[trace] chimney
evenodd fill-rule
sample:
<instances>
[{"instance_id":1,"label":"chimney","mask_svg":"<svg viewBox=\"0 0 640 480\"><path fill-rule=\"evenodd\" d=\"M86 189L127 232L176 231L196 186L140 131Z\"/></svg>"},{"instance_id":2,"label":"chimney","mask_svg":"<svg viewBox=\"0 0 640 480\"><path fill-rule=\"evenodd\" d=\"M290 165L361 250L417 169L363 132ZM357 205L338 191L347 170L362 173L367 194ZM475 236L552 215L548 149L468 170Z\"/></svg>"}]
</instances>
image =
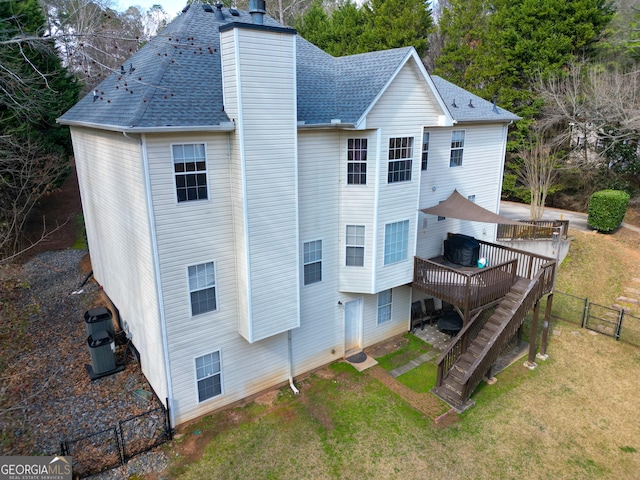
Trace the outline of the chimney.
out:
<instances>
[{"instance_id":1,"label":"chimney","mask_svg":"<svg viewBox=\"0 0 640 480\"><path fill-rule=\"evenodd\" d=\"M253 24L263 25L263 18L266 13L266 7L265 0L249 0L249 12L252 18Z\"/></svg>"}]
</instances>

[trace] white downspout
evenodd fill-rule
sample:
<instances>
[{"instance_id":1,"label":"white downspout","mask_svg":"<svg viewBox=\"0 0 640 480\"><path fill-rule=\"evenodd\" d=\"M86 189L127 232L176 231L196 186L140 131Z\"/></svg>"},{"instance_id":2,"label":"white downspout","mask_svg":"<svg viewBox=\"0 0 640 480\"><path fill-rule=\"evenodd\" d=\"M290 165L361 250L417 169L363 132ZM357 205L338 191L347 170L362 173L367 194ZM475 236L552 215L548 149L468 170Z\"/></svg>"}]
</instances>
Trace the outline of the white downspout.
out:
<instances>
[{"instance_id":1,"label":"white downspout","mask_svg":"<svg viewBox=\"0 0 640 480\"><path fill-rule=\"evenodd\" d=\"M291 389L295 395L299 395L299 390L295 386L293 380L293 364L292 341L292 335L291 330L288 330L288 343L289 365L289 371L290 369L289 378L289 384Z\"/></svg>"}]
</instances>

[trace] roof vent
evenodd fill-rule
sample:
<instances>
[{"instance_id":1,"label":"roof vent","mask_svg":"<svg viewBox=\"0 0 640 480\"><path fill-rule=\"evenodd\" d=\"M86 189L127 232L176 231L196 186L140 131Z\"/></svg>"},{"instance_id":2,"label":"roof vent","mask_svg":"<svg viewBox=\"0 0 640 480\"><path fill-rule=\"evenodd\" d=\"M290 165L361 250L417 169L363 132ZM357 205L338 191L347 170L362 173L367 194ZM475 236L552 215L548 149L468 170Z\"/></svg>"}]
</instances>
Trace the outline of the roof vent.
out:
<instances>
[{"instance_id":1,"label":"roof vent","mask_svg":"<svg viewBox=\"0 0 640 480\"><path fill-rule=\"evenodd\" d=\"M476 108L475 107L472 102L472 99L470 99L469 102L468 107L472 108Z\"/></svg>"},{"instance_id":2,"label":"roof vent","mask_svg":"<svg viewBox=\"0 0 640 480\"><path fill-rule=\"evenodd\" d=\"M240 14L238 10L234 8L230 8L229 11L232 16L240 16Z\"/></svg>"},{"instance_id":3,"label":"roof vent","mask_svg":"<svg viewBox=\"0 0 640 480\"><path fill-rule=\"evenodd\" d=\"M202 7L205 12L212 13L213 11L213 9L211 5L207 4L203 4Z\"/></svg>"},{"instance_id":4,"label":"roof vent","mask_svg":"<svg viewBox=\"0 0 640 480\"><path fill-rule=\"evenodd\" d=\"M493 100L493 104L492 111L497 114L499 113L497 107L497 101L498 95L496 94L494 94Z\"/></svg>"},{"instance_id":5,"label":"roof vent","mask_svg":"<svg viewBox=\"0 0 640 480\"><path fill-rule=\"evenodd\" d=\"M249 0L249 12L252 18L253 24L263 25L263 19L266 12L266 7L265 0Z\"/></svg>"},{"instance_id":6,"label":"roof vent","mask_svg":"<svg viewBox=\"0 0 640 480\"><path fill-rule=\"evenodd\" d=\"M225 19L224 15L222 11L223 4L219 2L214 6L216 7L215 16L217 20L223 20Z\"/></svg>"},{"instance_id":7,"label":"roof vent","mask_svg":"<svg viewBox=\"0 0 640 480\"><path fill-rule=\"evenodd\" d=\"M185 13L189 10L190 6L190 4L187 4L182 10L182 11L180 12Z\"/></svg>"}]
</instances>

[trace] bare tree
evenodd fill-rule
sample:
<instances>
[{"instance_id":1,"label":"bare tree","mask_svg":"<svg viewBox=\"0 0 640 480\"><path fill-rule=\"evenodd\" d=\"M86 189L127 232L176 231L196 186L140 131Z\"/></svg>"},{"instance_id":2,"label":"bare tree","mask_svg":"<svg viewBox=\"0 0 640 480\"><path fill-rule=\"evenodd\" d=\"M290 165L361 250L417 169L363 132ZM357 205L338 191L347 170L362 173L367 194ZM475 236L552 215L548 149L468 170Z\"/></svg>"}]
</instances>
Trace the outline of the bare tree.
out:
<instances>
[{"instance_id":1,"label":"bare tree","mask_svg":"<svg viewBox=\"0 0 640 480\"><path fill-rule=\"evenodd\" d=\"M58 156L44 152L38 143L30 139L17 138L10 135L2 135L0 139L0 199L0 250L3 258L15 256L15 253L29 247L20 244L20 235L31 211L39 199L50 190L67 165L61 163Z\"/></svg>"},{"instance_id":2,"label":"bare tree","mask_svg":"<svg viewBox=\"0 0 640 480\"><path fill-rule=\"evenodd\" d=\"M601 66L576 64L571 66L565 76L552 78L538 81L538 90L545 102L542 121L546 128L555 129L557 142L564 141L571 149L571 160L577 165L583 167L596 167L607 162L607 151L621 143L632 141L637 142L640 137L640 66L624 71L617 68L605 68Z\"/></svg>"},{"instance_id":3,"label":"bare tree","mask_svg":"<svg viewBox=\"0 0 640 480\"><path fill-rule=\"evenodd\" d=\"M518 155L522 161L518 175L519 179L530 192L531 197L530 208L530 220L540 220L543 214L547 196L557 180L559 161L559 145L554 140L549 131L542 130L537 132L533 130L524 146L518 151Z\"/></svg>"}]
</instances>

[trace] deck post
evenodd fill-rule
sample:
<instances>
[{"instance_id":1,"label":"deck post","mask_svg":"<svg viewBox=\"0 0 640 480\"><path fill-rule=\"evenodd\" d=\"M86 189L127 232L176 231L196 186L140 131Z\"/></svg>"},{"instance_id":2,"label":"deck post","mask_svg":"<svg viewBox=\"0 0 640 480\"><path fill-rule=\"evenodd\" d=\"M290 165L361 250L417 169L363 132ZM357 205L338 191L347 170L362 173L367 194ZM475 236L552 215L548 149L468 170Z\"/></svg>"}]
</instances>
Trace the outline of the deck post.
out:
<instances>
[{"instance_id":1,"label":"deck post","mask_svg":"<svg viewBox=\"0 0 640 480\"><path fill-rule=\"evenodd\" d=\"M536 357L545 360L549 357L546 352L548 344L548 333L550 322L550 318L552 306L553 298L553 292L547 296L547 302L545 310L544 324L542 333L540 353Z\"/></svg>"},{"instance_id":2,"label":"deck post","mask_svg":"<svg viewBox=\"0 0 640 480\"><path fill-rule=\"evenodd\" d=\"M535 356L537 332L538 319L539 315L539 305L540 303L539 300L535 302L534 308L533 317L530 334L530 343L528 359L524 364L527 368L532 369L536 368L538 366L535 362Z\"/></svg>"}]
</instances>

